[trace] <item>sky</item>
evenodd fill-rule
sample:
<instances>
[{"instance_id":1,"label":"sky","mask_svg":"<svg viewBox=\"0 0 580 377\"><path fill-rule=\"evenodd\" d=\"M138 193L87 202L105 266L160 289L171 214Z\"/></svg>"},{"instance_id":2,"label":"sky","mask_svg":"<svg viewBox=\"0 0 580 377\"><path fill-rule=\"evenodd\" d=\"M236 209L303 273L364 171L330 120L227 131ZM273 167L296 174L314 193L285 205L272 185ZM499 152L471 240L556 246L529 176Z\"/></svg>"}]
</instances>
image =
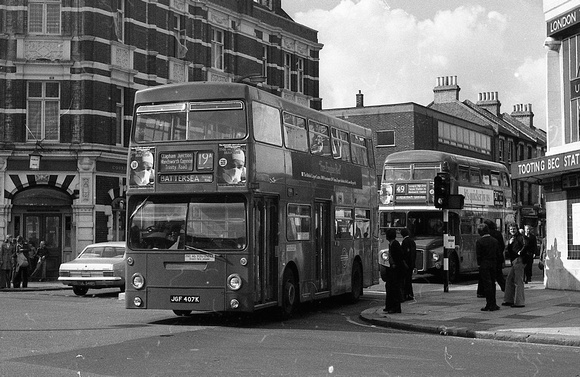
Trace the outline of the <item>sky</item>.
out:
<instances>
[{"instance_id":1,"label":"sky","mask_svg":"<svg viewBox=\"0 0 580 377\"><path fill-rule=\"evenodd\" d=\"M282 0L282 8L297 22L318 31L318 42L324 45L320 53L320 95L324 109L354 107L356 95L360 90L364 95L364 106L412 102L425 106L432 102L437 77L456 76L460 88L459 99L477 102L479 93L497 91L502 113L512 113L516 104L531 104L534 115L534 125L545 130L546 114L546 51L543 45L546 37L542 0L488 0L476 2L461 0Z\"/></svg>"}]
</instances>

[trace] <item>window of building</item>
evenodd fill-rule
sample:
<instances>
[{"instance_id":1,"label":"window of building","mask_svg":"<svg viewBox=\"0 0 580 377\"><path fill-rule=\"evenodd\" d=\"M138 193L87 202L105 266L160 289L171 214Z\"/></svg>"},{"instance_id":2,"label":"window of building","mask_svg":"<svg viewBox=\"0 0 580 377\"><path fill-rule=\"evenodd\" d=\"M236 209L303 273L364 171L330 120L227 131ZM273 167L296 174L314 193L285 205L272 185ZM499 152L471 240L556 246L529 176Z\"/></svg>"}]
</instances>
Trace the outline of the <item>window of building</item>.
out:
<instances>
[{"instance_id":1,"label":"window of building","mask_svg":"<svg viewBox=\"0 0 580 377\"><path fill-rule=\"evenodd\" d=\"M39 140L54 141L59 141L59 119L60 97L60 88L59 83L51 82L29 82L27 88L27 141L35 141Z\"/></svg>"},{"instance_id":2,"label":"window of building","mask_svg":"<svg viewBox=\"0 0 580 377\"><path fill-rule=\"evenodd\" d=\"M388 130L386 131L377 131L377 147L380 147L395 146L395 132L392 130Z\"/></svg>"},{"instance_id":3,"label":"window of building","mask_svg":"<svg viewBox=\"0 0 580 377\"><path fill-rule=\"evenodd\" d=\"M482 133L466 129L462 127L440 121L438 123L438 142L473 151L480 153L489 154L491 153L491 137Z\"/></svg>"},{"instance_id":4,"label":"window of building","mask_svg":"<svg viewBox=\"0 0 580 377\"><path fill-rule=\"evenodd\" d=\"M514 152L514 148L513 141L509 140L511 141L508 141L508 147L507 162L510 163L514 161L513 157Z\"/></svg>"},{"instance_id":5,"label":"window of building","mask_svg":"<svg viewBox=\"0 0 580 377\"><path fill-rule=\"evenodd\" d=\"M291 55L285 52L284 57L284 88L290 90L291 90Z\"/></svg>"},{"instance_id":6,"label":"window of building","mask_svg":"<svg viewBox=\"0 0 580 377\"><path fill-rule=\"evenodd\" d=\"M125 143L124 133L124 87L116 87L116 114L115 118L116 126L116 130L115 141L116 145L127 146Z\"/></svg>"},{"instance_id":7,"label":"window of building","mask_svg":"<svg viewBox=\"0 0 580 377\"><path fill-rule=\"evenodd\" d=\"M61 6L60 1L50 0L30 0L28 6L28 34L53 35L59 35L61 32Z\"/></svg>"},{"instance_id":8,"label":"window of building","mask_svg":"<svg viewBox=\"0 0 580 377\"><path fill-rule=\"evenodd\" d=\"M212 28L212 38L211 53L212 59L211 64L212 68L218 69L220 70L224 70L224 33L221 29Z\"/></svg>"},{"instance_id":9,"label":"window of building","mask_svg":"<svg viewBox=\"0 0 580 377\"><path fill-rule=\"evenodd\" d=\"M125 0L116 0L117 4L117 11L114 15L114 21L115 31L117 38L118 42L124 42L125 20L125 13L126 7Z\"/></svg>"},{"instance_id":10,"label":"window of building","mask_svg":"<svg viewBox=\"0 0 580 377\"><path fill-rule=\"evenodd\" d=\"M297 66L297 87L296 91L299 93L304 93L304 61L302 58L298 58L296 66Z\"/></svg>"},{"instance_id":11,"label":"window of building","mask_svg":"<svg viewBox=\"0 0 580 377\"><path fill-rule=\"evenodd\" d=\"M504 153L506 152L504 151L505 145L505 141L502 139L499 140L498 153L498 157L500 162L503 162L505 158Z\"/></svg>"},{"instance_id":12,"label":"window of building","mask_svg":"<svg viewBox=\"0 0 580 377\"><path fill-rule=\"evenodd\" d=\"M266 82L267 81L268 75L268 48L267 46L263 46L262 49L262 68L261 73L264 78L266 78Z\"/></svg>"}]
</instances>

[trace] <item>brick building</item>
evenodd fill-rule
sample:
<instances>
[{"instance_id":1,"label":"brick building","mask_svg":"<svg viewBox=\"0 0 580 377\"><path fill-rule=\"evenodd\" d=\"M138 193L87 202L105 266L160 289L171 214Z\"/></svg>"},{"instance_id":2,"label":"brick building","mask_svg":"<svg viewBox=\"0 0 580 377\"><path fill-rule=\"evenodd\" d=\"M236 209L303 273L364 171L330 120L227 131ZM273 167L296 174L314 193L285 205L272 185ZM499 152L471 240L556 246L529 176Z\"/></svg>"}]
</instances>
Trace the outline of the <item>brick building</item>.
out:
<instances>
[{"instance_id":1,"label":"brick building","mask_svg":"<svg viewBox=\"0 0 580 377\"><path fill-rule=\"evenodd\" d=\"M185 81L234 81L257 75L261 76L263 89L315 108L320 107L318 88L319 65L318 58L322 45L318 43L316 31L294 22L281 8L281 0L225 0L203 1L181 0L123 0L101 1L71 0L7 0L0 3L0 237L19 234L35 243L45 239L50 249L49 276L56 276L60 263L71 259L87 243L124 239L124 212L123 203L128 143L134 92L145 87Z\"/></svg>"}]
</instances>

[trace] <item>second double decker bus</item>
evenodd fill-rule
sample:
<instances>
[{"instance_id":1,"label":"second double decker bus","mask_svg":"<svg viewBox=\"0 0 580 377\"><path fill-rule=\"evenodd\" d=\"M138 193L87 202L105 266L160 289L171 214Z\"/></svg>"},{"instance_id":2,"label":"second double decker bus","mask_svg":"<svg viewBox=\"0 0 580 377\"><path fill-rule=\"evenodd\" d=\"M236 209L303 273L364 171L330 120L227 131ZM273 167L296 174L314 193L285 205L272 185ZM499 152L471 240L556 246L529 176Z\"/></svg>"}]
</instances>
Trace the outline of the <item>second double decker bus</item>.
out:
<instances>
[{"instance_id":1,"label":"second double decker bus","mask_svg":"<svg viewBox=\"0 0 580 377\"><path fill-rule=\"evenodd\" d=\"M454 282L461 272L473 272L478 270L475 249L475 243L478 238L477 225L488 219L494 221L497 227L506 236L506 224L515 220L512 208L512 195L510 178L507 167L503 164L433 150L410 150L390 154L384 162L381 186L379 214L381 228L408 228L414 236L417 246L417 273L443 273L443 212L434 206L434 179L438 172L449 172L451 194L460 194L464 196L464 209L449 209L448 234L455 236L455 248L449 255L449 279Z\"/></svg>"},{"instance_id":2,"label":"second double decker bus","mask_svg":"<svg viewBox=\"0 0 580 377\"><path fill-rule=\"evenodd\" d=\"M169 309L182 316L194 311L249 312L262 308L277 306L287 315L291 314L300 302L341 295L357 300L365 287L378 283L376 256L378 241L378 197L375 174L371 131L286 100L251 86L231 83L186 83L149 88L136 93L129 157L129 187L127 193L128 222L126 307L133 309Z\"/></svg>"}]
</instances>

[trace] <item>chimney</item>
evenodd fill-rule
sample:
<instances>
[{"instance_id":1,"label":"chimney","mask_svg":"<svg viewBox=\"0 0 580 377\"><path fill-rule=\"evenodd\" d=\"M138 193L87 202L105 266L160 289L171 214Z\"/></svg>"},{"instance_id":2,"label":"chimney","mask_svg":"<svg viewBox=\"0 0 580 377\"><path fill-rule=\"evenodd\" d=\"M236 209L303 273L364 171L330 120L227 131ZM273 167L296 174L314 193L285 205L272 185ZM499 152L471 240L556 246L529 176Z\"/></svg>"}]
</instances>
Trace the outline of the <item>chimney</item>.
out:
<instances>
[{"instance_id":1,"label":"chimney","mask_svg":"<svg viewBox=\"0 0 580 377\"><path fill-rule=\"evenodd\" d=\"M514 111L510 114L511 116L532 129L535 128L533 124L533 119L534 115L532 111L532 104L518 104L514 106Z\"/></svg>"},{"instance_id":2,"label":"chimney","mask_svg":"<svg viewBox=\"0 0 580 377\"><path fill-rule=\"evenodd\" d=\"M434 95L434 103L446 103L460 100L459 99L459 94L460 88L457 84L457 76L446 76L442 77L437 77L436 84L435 88L433 89Z\"/></svg>"},{"instance_id":3,"label":"chimney","mask_svg":"<svg viewBox=\"0 0 580 377\"><path fill-rule=\"evenodd\" d=\"M364 107L364 93L363 95L359 89L359 93L357 94L356 95L356 107Z\"/></svg>"},{"instance_id":4,"label":"chimney","mask_svg":"<svg viewBox=\"0 0 580 377\"><path fill-rule=\"evenodd\" d=\"M491 113L496 116L500 116L500 111L501 103L498 98L498 92L484 92L478 94L478 101L476 105L487 110Z\"/></svg>"}]
</instances>

